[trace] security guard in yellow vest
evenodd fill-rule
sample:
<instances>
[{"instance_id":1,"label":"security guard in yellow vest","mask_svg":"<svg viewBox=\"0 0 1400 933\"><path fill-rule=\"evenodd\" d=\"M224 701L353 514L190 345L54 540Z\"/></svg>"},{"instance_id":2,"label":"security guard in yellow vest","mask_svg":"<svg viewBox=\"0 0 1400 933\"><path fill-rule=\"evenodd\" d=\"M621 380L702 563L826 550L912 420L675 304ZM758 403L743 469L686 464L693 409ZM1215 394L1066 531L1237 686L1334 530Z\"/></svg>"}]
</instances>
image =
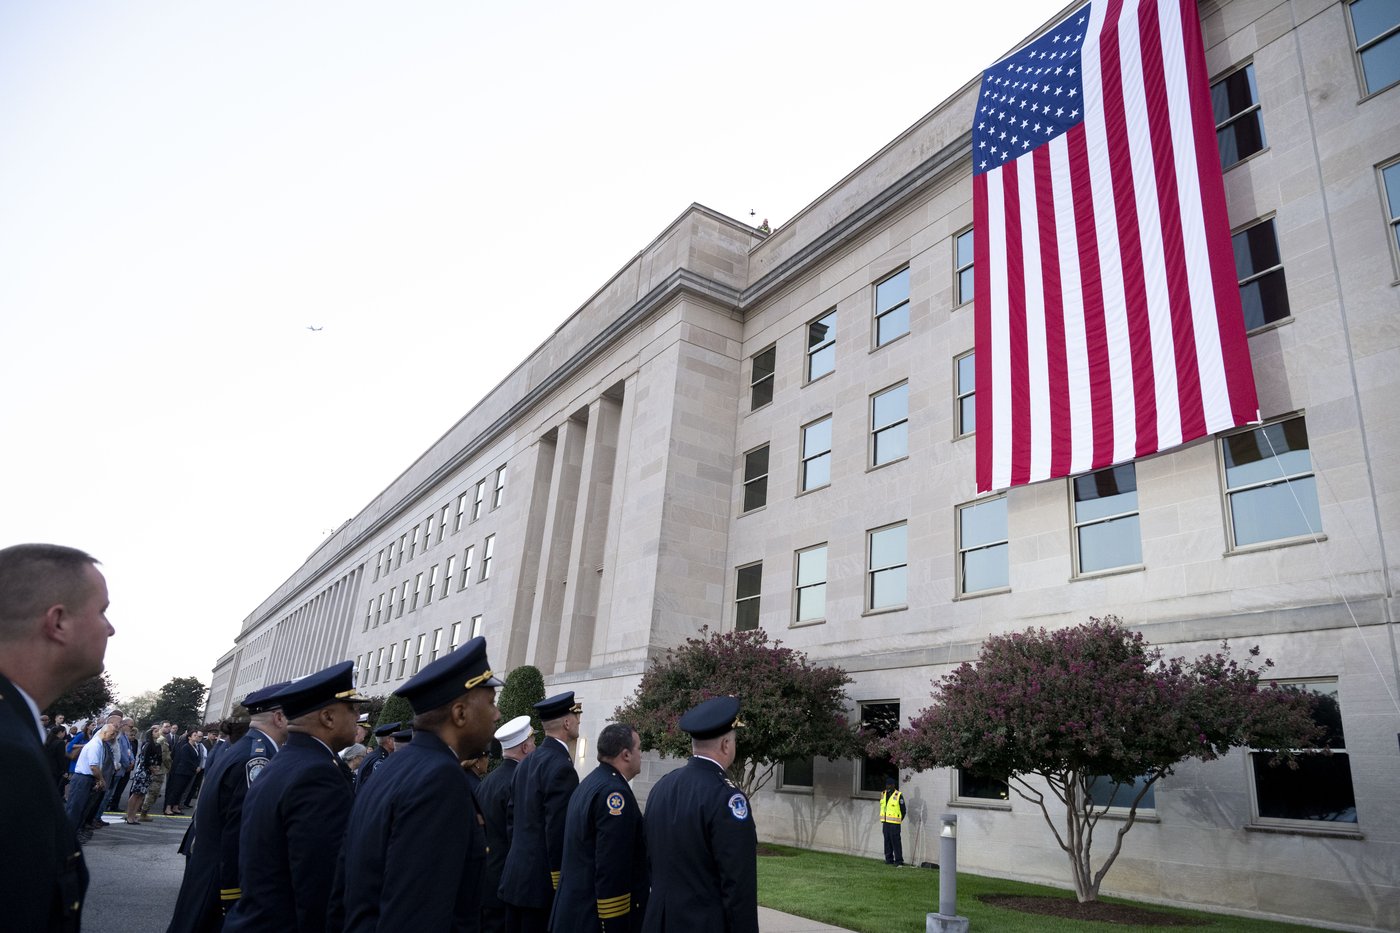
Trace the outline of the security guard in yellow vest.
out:
<instances>
[{"instance_id":1,"label":"security guard in yellow vest","mask_svg":"<svg viewBox=\"0 0 1400 933\"><path fill-rule=\"evenodd\" d=\"M902 867L904 863L902 851L902 823L907 811L903 794L897 789L895 777L886 777L885 790L880 799L880 819L884 842L885 863Z\"/></svg>"}]
</instances>

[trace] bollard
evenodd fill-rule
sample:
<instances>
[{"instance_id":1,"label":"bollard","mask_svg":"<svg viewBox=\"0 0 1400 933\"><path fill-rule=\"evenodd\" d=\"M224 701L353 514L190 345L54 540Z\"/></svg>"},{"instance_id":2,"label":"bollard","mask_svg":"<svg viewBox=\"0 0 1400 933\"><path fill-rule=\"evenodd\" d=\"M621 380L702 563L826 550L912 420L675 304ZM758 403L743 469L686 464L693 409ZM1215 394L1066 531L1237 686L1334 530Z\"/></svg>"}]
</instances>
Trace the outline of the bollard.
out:
<instances>
[{"instance_id":1,"label":"bollard","mask_svg":"<svg viewBox=\"0 0 1400 933\"><path fill-rule=\"evenodd\" d=\"M956 886L957 816L953 814L942 814L940 835L939 888L939 910L937 914L930 913L926 917L926 933L965 933L969 928L969 919L956 915Z\"/></svg>"}]
</instances>

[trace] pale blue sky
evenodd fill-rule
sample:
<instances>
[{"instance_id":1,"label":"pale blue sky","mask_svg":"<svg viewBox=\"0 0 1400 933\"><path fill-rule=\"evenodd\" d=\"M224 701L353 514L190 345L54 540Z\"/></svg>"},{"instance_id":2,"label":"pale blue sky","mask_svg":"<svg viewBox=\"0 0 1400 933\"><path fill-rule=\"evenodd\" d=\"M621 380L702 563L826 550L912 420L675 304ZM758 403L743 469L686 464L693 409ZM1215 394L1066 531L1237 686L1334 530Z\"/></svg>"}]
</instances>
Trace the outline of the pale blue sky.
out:
<instances>
[{"instance_id":1,"label":"pale blue sky","mask_svg":"<svg viewBox=\"0 0 1400 933\"><path fill-rule=\"evenodd\" d=\"M781 224L1058 11L1060 3L1025 0L988 7L933 3L562 4L247 2L219 4L6 0L0 6L0 431L0 545L37 539L85 547L103 560L113 598L108 666L123 695L157 688L172 676L208 677L245 618L339 524L356 513L693 200L739 219Z\"/></svg>"}]
</instances>

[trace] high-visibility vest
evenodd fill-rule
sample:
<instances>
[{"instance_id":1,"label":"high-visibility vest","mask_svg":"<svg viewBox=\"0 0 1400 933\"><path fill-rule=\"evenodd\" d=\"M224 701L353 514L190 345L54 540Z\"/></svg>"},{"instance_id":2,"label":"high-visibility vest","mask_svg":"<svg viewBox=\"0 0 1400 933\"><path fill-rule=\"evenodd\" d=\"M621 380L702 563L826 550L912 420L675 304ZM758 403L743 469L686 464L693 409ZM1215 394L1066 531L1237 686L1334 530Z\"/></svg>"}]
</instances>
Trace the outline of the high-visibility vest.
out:
<instances>
[{"instance_id":1,"label":"high-visibility vest","mask_svg":"<svg viewBox=\"0 0 1400 933\"><path fill-rule=\"evenodd\" d=\"M901 806L902 799L900 790L893 790L883 794L881 800L880 818L882 823L901 824L904 817Z\"/></svg>"}]
</instances>

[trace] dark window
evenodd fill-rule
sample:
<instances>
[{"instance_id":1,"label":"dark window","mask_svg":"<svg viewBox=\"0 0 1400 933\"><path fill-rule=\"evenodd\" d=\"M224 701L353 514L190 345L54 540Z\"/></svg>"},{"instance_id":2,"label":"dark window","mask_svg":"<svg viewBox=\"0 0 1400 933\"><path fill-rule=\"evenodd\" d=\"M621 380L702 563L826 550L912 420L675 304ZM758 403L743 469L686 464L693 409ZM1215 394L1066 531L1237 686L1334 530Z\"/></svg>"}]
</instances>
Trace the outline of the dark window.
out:
<instances>
[{"instance_id":1,"label":"dark window","mask_svg":"<svg viewBox=\"0 0 1400 933\"><path fill-rule=\"evenodd\" d=\"M1144 779L1140 777L1132 781L1120 784L1106 776L1096 776L1090 780L1088 791L1089 800L1096 806L1102 807L1127 809L1132 807L1134 801L1142 790ZM1139 810L1148 809L1155 809L1155 796L1156 784L1147 789L1138 805Z\"/></svg>"},{"instance_id":2,"label":"dark window","mask_svg":"<svg viewBox=\"0 0 1400 933\"><path fill-rule=\"evenodd\" d=\"M819 319L808 324L807 371L806 377L809 382L829 373L834 370L834 352L836 313L834 309Z\"/></svg>"},{"instance_id":3,"label":"dark window","mask_svg":"<svg viewBox=\"0 0 1400 933\"><path fill-rule=\"evenodd\" d=\"M755 355L752 360L751 385L751 410L755 410L770 403L773 399L776 352L776 347L770 347Z\"/></svg>"},{"instance_id":4,"label":"dark window","mask_svg":"<svg viewBox=\"0 0 1400 933\"><path fill-rule=\"evenodd\" d=\"M875 309L876 331L876 346L882 346L909 332L909 297L910 291L909 270L906 268L883 280L876 287L876 305Z\"/></svg>"},{"instance_id":5,"label":"dark window","mask_svg":"<svg viewBox=\"0 0 1400 933\"><path fill-rule=\"evenodd\" d=\"M1249 64L1214 83L1211 88L1211 94L1222 166L1226 169L1267 146L1263 128L1253 65Z\"/></svg>"},{"instance_id":6,"label":"dark window","mask_svg":"<svg viewBox=\"0 0 1400 933\"><path fill-rule=\"evenodd\" d=\"M813 787L814 777L814 757L795 757L783 760L780 773L780 789L787 788L794 788L809 789Z\"/></svg>"},{"instance_id":7,"label":"dark window","mask_svg":"<svg viewBox=\"0 0 1400 933\"><path fill-rule=\"evenodd\" d=\"M762 581L762 562L738 568L736 574L736 590L735 627L737 631L746 631L758 628L759 624L760 598Z\"/></svg>"},{"instance_id":8,"label":"dark window","mask_svg":"<svg viewBox=\"0 0 1400 933\"><path fill-rule=\"evenodd\" d=\"M1269 219L1242 230L1232 236L1235 260L1246 329L1252 330L1291 316L1283 267L1278 246L1274 221Z\"/></svg>"},{"instance_id":9,"label":"dark window","mask_svg":"<svg viewBox=\"0 0 1400 933\"><path fill-rule=\"evenodd\" d=\"M748 512L766 505L769 467L769 446L765 445L745 454L743 504L743 511Z\"/></svg>"},{"instance_id":10,"label":"dark window","mask_svg":"<svg viewBox=\"0 0 1400 933\"><path fill-rule=\"evenodd\" d=\"M961 798L995 800L1007 800L1009 796L1009 788L1007 780L975 773L959 767L957 773L958 788L957 797Z\"/></svg>"},{"instance_id":11,"label":"dark window","mask_svg":"<svg viewBox=\"0 0 1400 933\"><path fill-rule=\"evenodd\" d=\"M1332 754L1315 753L1298 755L1296 769L1281 763L1271 766L1272 752L1256 751L1251 753L1258 814L1261 819L1349 823L1357 823L1355 800L1335 681L1287 685L1294 689L1307 690L1315 695L1314 719L1325 731L1322 741Z\"/></svg>"},{"instance_id":12,"label":"dark window","mask_svg":"<svg viewBox=\"0 0 1400 933\"><path fill-rule=\"evenodd\" d=\"M900 704L896 702L861 703L860 711L862 729L881 737L888 735L898 730L900 726ZM897 777L898 769L888 759L865 756L859 762L859 791L878 795L884 791L886 777Z\"/></svg>"},{"instance_id":13,"label":"dark window","mask_svg":"<svg viewBox=\"0 0 1400 933\"><path fill-rule=\"evenodd\" d=\"M1373 93L1400 82L1400 5L1393 0L1356 0L1348 5L1361 61L1366 94Z\"/></svg>"}]
</instances>

